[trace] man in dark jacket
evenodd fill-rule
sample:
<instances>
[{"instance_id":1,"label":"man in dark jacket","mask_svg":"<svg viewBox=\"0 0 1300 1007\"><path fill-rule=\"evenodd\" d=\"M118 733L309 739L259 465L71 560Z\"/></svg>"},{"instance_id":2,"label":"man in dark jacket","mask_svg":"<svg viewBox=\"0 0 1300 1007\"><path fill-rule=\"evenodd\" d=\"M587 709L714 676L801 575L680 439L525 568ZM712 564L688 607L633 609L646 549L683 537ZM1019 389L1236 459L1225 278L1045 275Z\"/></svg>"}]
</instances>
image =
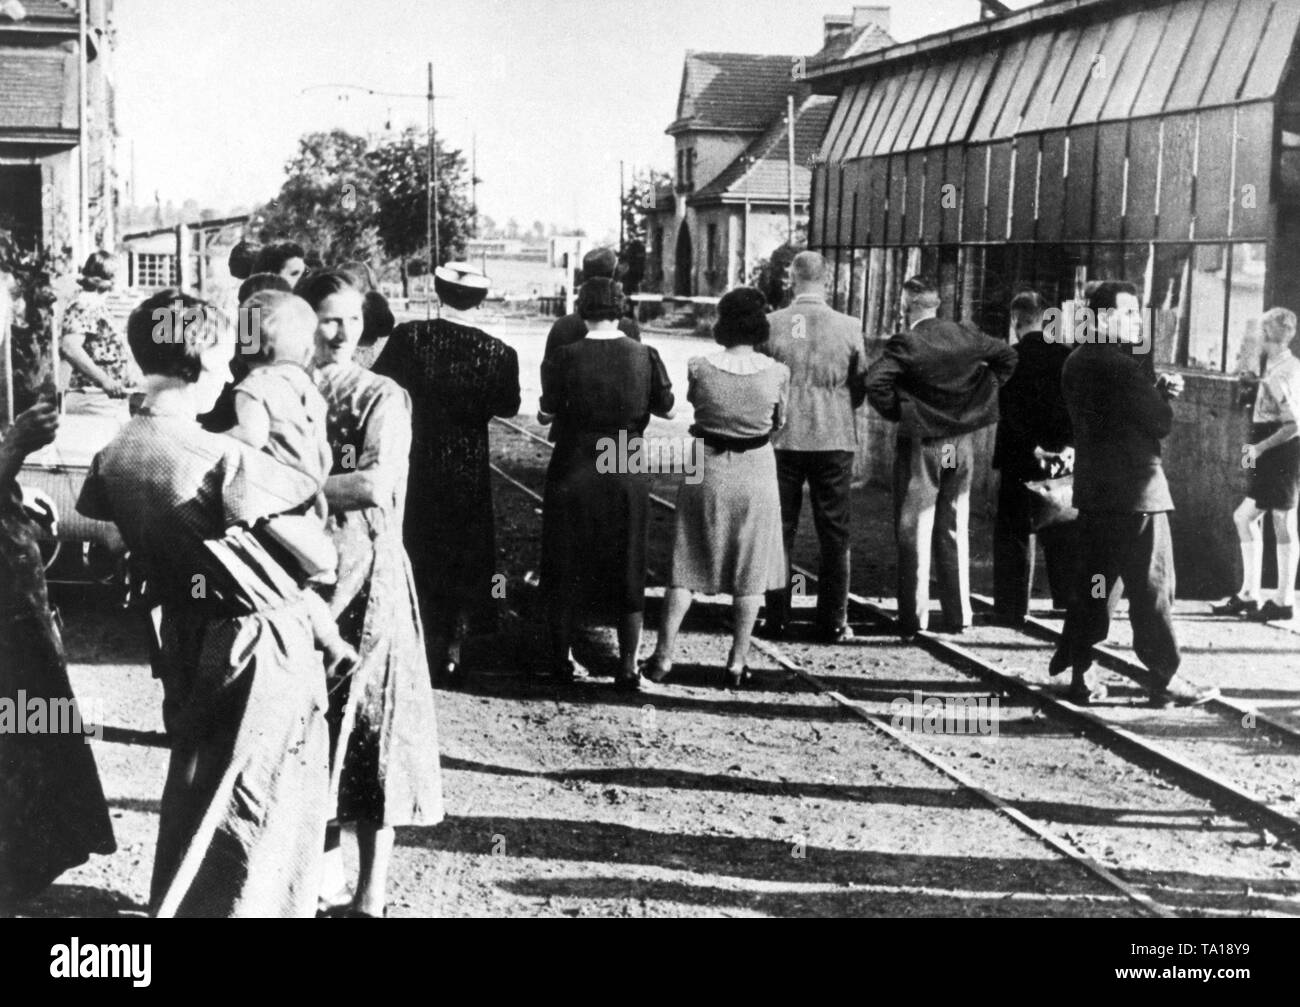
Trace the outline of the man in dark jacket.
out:
<instances>
[{"instance_id":1,"label":"man in dark jacket","mask_svg":"<svg viewBox=\"0 0 1300 1007\"><path fill-rule=\"evenodd\" d=\"M884 418L898 423L894 478L895 527L898 550L898 609L901 634L909 636L928 627L931 540L937 526L936 552L942 605L948 632L960 632L970 624L968 516L973 460L973 432L998 421L998 388L1012 376L1017 356L1008 344L969 327L937 318L940 299L935 283L916 276L903 284L902 307L910 329L889 339L883 355L867 372L867 399Z\"/></svg>"},{"instance_id":2,"label":"man in dark jacket","mask_svg":"<svg viewBox=\"0 0 1300 1007\"><path fill-rule=\"evenodd\" d=\"M1017 335L1015 372L1000 391L1000 415L992 466L1001 472L993 548L995 609L999 620L1018 625L1027 615L1033 578L1036 538L1043 544L1054 608L1067 608L1072 570L1074 530L1072 523L1044 529L1035 537L1030 528L1032 497L1023 484L1070 470L1073 465L1073 435L1061 388L1061 371L1071 348L1058 339L1047 341L1042 330L1046 303L1035 290L1016 295L1009 308Z\"/></svg>"},{"instance_id":3,"label":"man in dark jacket","mask_svg":"<svg viewBox=\"0 0 1300 1007\"><path fill-rule=\"evenodd\" d=\"M1174 508L1161 462L1161 440L1172 430L1172 401L1182 393L1181 377L1160 376L1155 383L1132 347L1140 343L1142 319L1136 287L1128 283L1104 280L1089 293L1085 344L1074 350L1063 367L1062 386L1075 437L1074 505L1079 511L1079 558L1074 591L1062 638L1049 668L1054 674L1072 668L1071 698L1083 704L1104 697L1104 687L1090 687L1086 676L1092 662L1092 647L1107 638L1109 627L1108 593L1120 577L1129 601L1135 653L1157 681L1153 702L1195 706L1217 696L1219 690L1195 688L1176 674L1181 660L1172 619L1175 590L1175 569L1168 515Z\"/></svg>"}]
</instances>

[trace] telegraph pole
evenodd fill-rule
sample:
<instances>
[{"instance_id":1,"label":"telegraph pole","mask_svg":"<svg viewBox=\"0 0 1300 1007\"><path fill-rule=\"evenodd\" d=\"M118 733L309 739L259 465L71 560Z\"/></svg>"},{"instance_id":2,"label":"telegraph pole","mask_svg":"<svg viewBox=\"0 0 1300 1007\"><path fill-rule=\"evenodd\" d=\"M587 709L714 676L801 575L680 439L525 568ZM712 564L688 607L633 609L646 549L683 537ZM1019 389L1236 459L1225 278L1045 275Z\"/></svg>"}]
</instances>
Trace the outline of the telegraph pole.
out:
<instances>
[{"instance_id":1,"label":"telegraph pole","mask_svg":"<svg viewBox=\"0 0 1300 1007\"><path fill-rule=\"evenodd\" d=\"M794 95L790 93L787 97L787 145L788 149L787 164L788 188L788 242L793 243L795 231L795 124Z\"/></svg>"},{"instance_id":2,"label":"telegraph pole","mask_svg":"<svg viewBox=\"0 0 1300 1007\"><path fill-rule=\"evenodd\" d=\"M432 61L427 64L428 162L426 174L426 239L429 249L426 282L426 320L431 319L434 271L437 267L439 235L436 207L437 183L436 136L435 121L435 99Z\"/></svg>"}]
</instances>

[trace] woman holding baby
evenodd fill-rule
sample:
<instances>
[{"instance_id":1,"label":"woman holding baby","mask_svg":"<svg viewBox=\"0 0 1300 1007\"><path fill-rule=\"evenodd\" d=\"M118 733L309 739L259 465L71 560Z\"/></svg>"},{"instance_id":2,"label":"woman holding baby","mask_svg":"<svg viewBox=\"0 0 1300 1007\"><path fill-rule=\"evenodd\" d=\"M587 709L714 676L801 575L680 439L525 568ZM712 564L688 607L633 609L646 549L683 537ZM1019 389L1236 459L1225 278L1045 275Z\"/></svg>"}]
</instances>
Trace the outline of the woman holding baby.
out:
<instances>
[{"instance_id":1,"label":"woman holding baby","mask_svg":"<svg viewBox=\"0 0 1300 1007\"><path fill-rule=\"evenodd\" d=\"M144 376L146 394L142 408L95 458L77 506L82 515L116 523L140 570L154 611L152 664L164 690L163 717L172 750L163 794L150 904L155 916L310 917L316 908L322 840L329 815L328 739L322 667L315 653L310 600L291 583L275 595L249 566L223 562L224 542L260 524L265 518L308 506L319 488L311 477L238 440L203 430L195 418L211 408L229 375L233 345L227 320L211 305L176 290L164 290L142 303L129 317L127 333L131 351Z\"/></svg>"}]
</instances>

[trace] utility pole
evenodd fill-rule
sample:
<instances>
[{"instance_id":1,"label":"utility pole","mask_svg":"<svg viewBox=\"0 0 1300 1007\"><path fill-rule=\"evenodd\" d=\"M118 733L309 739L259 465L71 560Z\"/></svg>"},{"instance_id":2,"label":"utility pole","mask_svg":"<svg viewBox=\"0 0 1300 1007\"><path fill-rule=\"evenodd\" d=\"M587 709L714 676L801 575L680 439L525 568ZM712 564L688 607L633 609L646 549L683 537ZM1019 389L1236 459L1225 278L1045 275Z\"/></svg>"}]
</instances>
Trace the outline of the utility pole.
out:
<instances>
[{"instance_id":1,"label":"utility pole","mask_svg":"<svg viewBox=\"0 0 1300 1007\"><path fill-rule=\"evenodd\" d=\"M428 160L426 175L426 240L429 248L426 281L426 320L431 319L434 271L437 267L439 235L436 207L437 177L435 116L435 99L432 61L427 64Z\"/></svg>"},{"instance_id":2,"label":"utility pole","mask_svg":"<svg viewBox=\"0 0 1300 1007\"><path fill-rule=\"evenodd\" d=\"M625 237L624 204L625 194L624 171L624 161L620 159L619 166L619 186L620 190L619 211L619 248L621 254L625 244Z\"/></svg>"},{"instance_id":3,"label":"utility pole","mask_svg":"<svg viewBox=\"0 0 1300 1007\"><path fill-rule=\"evenodd\" d=\"M787 242L793 243L795 232L795 190L794 186L795 170L795 126L794 95L790 93L787 97L787 148L788 206L788 229Z\"/></svg>"}]
</instances>

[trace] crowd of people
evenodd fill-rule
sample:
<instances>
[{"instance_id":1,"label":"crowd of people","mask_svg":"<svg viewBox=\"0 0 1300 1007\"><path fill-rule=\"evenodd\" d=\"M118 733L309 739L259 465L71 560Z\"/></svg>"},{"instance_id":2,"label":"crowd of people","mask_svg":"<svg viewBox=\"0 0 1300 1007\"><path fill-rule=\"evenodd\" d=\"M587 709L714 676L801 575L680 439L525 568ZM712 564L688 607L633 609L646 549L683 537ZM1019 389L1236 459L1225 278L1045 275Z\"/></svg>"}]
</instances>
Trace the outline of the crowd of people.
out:
<instances>
[{"instance_id":1,"label":"crowd of people","mask_svg":"<svg viewBox=\"0 0 1300 1007\"><path fill-rule=\"evenodd\" d=\"M395 826L436 824L444 817L433 686L463 684L466 637L494 631L497 576L487 423L521 410L518 355L474 324L490 282L477 268L454 262L435 270L438 318L398 325L365 263L313 268L300 245L237 248L231 269L242 282L236 317L179 290L162 291L139 304L118 336L101 301L113 278L111 256L91 256L60 341L76 387L138 397L126 426L95 459L77 507L85 516L117 524L144 589L145 627L171 749L149 902L155 916L384 916ZM606 619L618 628L617 688L671 678L680 628L696 594L732 596L732 638L722 683L744 686L753 632L778 640L796 631L790 563L806 484L820 553L813 635L831 644L848 642L853 473L867 404L896 427L893 488L900 635L929 630L931 549L946 633L971 626L968 522L977 432L999 423L993 465L1002 472L993 550L997 619L1018 624L1028 611L1036 534L1044 539L1053 604L1067 613L1051 672L1071 671L1070 698L1088 704L1105 694L1089 671L1123 583L1138 656L1154 675L1153 701L1195 706L1216 694L1182 680L1172 616L1174 569L1160 448L1182 385L1136 353L1142 321L1136 289L1118 281L1093 284L1087 296L1099 337L1074 349L1044 333L1045 300L1030 290L1012 300L1015 345L941 317L937 284L920 275L902 285L903 328L870 363L860 323L827 304L825 259L804 251L791 264L793 303L774 312L757 289L734 288L718 303L715 352L689 360L686 387L701 475L680 485L661 622L653 652L642 661L650 476L634 466L607 466L605 445L642 439L653 417L672 419L678 400L664 363L628 316L613 252L601 248L585 257L576 313L557 320L546 339L538 417L554 443L544 490L541 583L545 612L544 670L561 681L574 678L573 633L583 620ZM84 744L1 737L0 903L11 906L114 842L94 762ZM1296 316L1278 308L1264 317L1268 363L1254 412L1252 495L1237 512L1246 578L1225 614L1289 613L1297 559L1295 512L1300 474L1300 365L1289 352ZM0 647L8 690L72 696L36 548L41 514L16 484L22 457L54 439L59 410L46 400L20 415L0 443ZM1278 600L1260 605L1259 526L1272 513L1283 574ZM1073 477L1073 517L1040 524L1031 485ZM339 845L343 826L355 829L360 871L347 878ZM34 801L31 780L57 798Z\"/></svg>"}]
</instances>

